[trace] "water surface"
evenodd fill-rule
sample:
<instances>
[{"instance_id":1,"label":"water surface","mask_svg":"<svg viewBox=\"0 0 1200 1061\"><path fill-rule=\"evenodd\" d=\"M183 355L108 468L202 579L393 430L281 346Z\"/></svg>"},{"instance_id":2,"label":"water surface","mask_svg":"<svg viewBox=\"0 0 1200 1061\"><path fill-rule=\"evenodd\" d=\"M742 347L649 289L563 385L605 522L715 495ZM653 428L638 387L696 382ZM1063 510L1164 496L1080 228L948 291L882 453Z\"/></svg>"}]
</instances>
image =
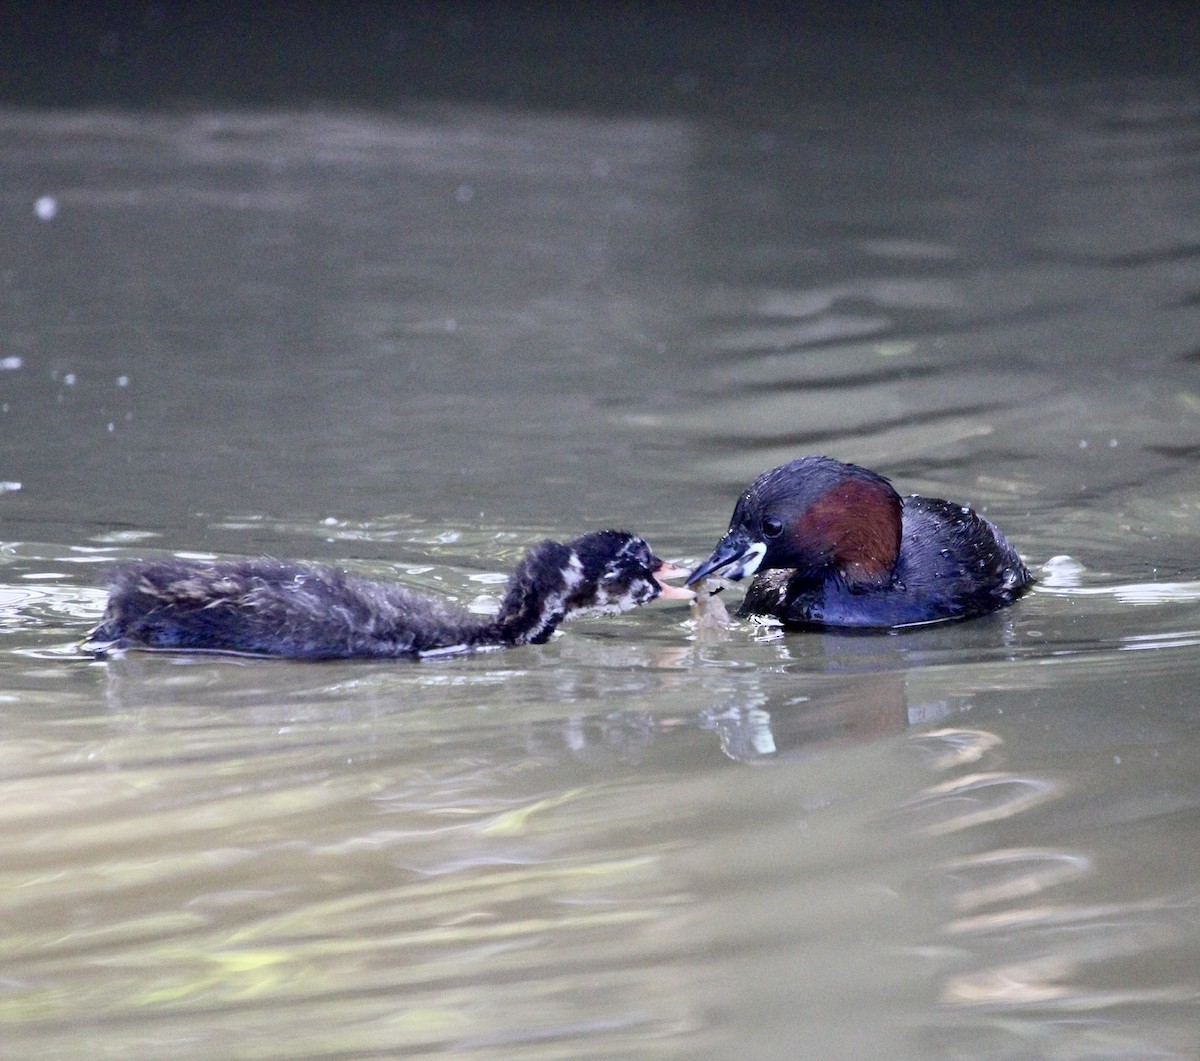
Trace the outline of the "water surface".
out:
<instances>
[{"instance_id":1,"label":"water surface","mask_svg":"<svg viewBox=\"0 0 1200 1061\"><path fill-rule=\"evenodd\" d=\"M1196 454L1200 451L1199 93L1189 81L1125 80L870 108L829 103L759 124L441 105L396 111L8 112L1 115L0 628L0 825L3 835L0 1025L13 1056L342 1058L447 1055L473 1057L1196 1058L1200 763L1193 682L1200 680ZM1043 580L1017 607L973 623L879 637L694 630L677 604L569 626L550 645L416 665L316 665L160 656L91 661L74 646L100 612L105 562L175 552L295 556L344 563L485 608L528 543L601 525L629 526L677 561L706 556L744 484L773 463L818 451L878 468L901 488L970 502L1001 525Z\"/></svg>"}]
</instances>

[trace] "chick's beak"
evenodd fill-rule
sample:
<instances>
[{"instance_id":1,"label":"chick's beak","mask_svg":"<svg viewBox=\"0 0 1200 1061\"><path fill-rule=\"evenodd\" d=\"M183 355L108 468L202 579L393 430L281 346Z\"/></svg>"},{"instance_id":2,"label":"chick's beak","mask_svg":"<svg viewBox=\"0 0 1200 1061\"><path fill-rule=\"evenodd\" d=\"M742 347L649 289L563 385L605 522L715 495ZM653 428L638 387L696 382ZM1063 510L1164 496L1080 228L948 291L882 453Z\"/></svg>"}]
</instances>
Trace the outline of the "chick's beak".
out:
<instances>
[{"instance_id":1,"label":"chick's beak","mask_svg":"<svg viewBox=\"0 0 1200 1061\"><path fill-rule=\"evenodd\" d=\"M743 529L730 530L721 540L711 555L694 570L687 579L686 585L694 585L716 572L722 572L722 577L735 581L756 573L766 551L766 547L763 543L751 540Z\"/></svg>"},{"instance_id":2,"label":"chick's beak","mask_svg":"<svg viewBox=\"0 0 1200 1061\"><path fill-rule=\"evenodd\" d=\"M654 570L654 577L661 590L659 597L665 600L692 600L696 596L694 592L685 588L664 584L663 579L681 578L688 575L687 569L663 562Z\"/></svg>"}]
</instances>

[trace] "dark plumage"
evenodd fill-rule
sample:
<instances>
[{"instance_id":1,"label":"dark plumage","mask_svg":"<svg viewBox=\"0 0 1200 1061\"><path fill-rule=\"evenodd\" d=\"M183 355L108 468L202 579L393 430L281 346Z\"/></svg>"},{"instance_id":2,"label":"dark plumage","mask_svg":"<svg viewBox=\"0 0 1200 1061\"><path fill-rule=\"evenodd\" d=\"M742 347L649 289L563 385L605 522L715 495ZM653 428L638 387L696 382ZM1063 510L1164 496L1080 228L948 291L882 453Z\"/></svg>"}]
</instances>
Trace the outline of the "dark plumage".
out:
<instances>
[{"instance_id":1,"label":"dark plumage","mask_svg":"<svg viewBox=\"0 0 1200 1061\"><path fill-rule=\"evenodd\" d=\"M846 628L889 628L984 615L1016 600L1034 580L998 528L970 509L941 499L911 496L902 500L886 479L872 471L823 457L808 457L778 467L761 475L738 500L728 531L709 558L689 576L689 586L718 571L735 580L757 572L740 609L741 615L768 615L790 624Z\"/></svg>"},{"instance_id":2,"label":"dark plumage","mask_svg":"<svg viewBox=\"0 0 1200 1061\"><path fill-rule=\"evenodd\" d=\"M657 578L686 574L657 559L643 539L622 531L601 531L584 535L567 544L545 541L530 550L509 579L498 615L488 619L398 585L370 581L333 568L269 560L198 562L173 559L125 563L111 572L109 599L103 621L89 634L89 647L98 651L127 648L225 652L299 659L396 659L545 642L561 621L586 614L617 614L659 597L691 598L690 591L662 585Z\"/></svg>"}]
</instances>

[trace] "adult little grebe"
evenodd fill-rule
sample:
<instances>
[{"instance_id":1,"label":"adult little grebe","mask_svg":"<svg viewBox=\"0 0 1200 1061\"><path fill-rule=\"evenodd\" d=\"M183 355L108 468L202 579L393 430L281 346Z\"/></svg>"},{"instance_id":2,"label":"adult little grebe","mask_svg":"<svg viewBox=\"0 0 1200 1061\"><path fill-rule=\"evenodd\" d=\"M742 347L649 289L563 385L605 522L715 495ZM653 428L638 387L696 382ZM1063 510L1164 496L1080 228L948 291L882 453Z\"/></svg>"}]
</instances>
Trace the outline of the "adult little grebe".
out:
<instances>
[{"instance_id":1,"label":"adult little grebe","mask_svg":"<svg viewBox=\"0 0 1200 1061\"><path fill-rule=\"evenodd\" d=\"M98 652L127 648L222 652L312 660L410 658L494 647L545 643L561 621L584 615L617 614L657 598L691 599L692 591L664 585L658 580L687 574L657 558L643 539L625 532L608 530L586 534L564 545L550 540L531 548L509 579L498 615L483 618L395 584L373 582L335 569L268 560L197 562L173 559L133 562L119 566L111 574L110 594L103 621L89 634L89 647Z\"/></svg>"},{"instance_id":2,"label":"adult little grebe","mask_svg":"<svg viewBox=\"0 0 1200 1061\"><path fill-rule=\"evenodd\" d=\"M728 530L710 557L690 574L689 586L718 571L734 581L756 573L738 614L773 616L784 623L837 628L890 628L984 615L1016 600L1034 581L1020 558L994 525L968 508L941 499L912 496L902 499L884 477L863 468L824 457L806 457L765 472L739 497Z\"/></svg>"}]
</instances>

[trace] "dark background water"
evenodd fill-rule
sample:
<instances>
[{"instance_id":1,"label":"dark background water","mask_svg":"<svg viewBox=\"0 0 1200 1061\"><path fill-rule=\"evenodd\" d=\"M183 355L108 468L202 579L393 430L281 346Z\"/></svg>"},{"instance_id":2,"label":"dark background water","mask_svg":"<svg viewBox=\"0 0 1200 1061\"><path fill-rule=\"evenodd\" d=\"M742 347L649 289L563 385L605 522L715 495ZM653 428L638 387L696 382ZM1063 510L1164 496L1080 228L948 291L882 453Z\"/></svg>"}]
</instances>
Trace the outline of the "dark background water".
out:
<instances>
[{"instance_id":1,"label":"dark background water","mask_svg":"<svg viewBox=\"0 0 1200 1061\"><path fill-rule=\"evenodd\" d=\"M589 5L450 1L442 3L168 3L6 5L6 31L0 46L0 91L8 102L25 106L294 106L327 103L381 107L431 101L633 114L760 117L787 115L815 101L945 97L962 101L989 97L1013 84L1046 86L1116 76L1194 76L1197 15L1193 4L1097 2L1058 7L1035 3L759 4L743 9L734 5L618 2Z\"/></svg>"},{"instance_id":2,"label":"dark background water","mask_svg":"<svg viewBox=\"0 0 1200 1061\"><path fill-rule=\"evenodd\" d=\"M449 5L6 7L0 49L0 823L6 855L0 873L0 1017L6 1049L21 1057L777 1057L1196 1058L1199 978L1196 722L1200 404L1200 93L1191 5L788 7ZM549 645L419 666L325 666L161 657L92 662L75 645L102 608L101 567L118 557L194 550L334 559L484 607L526 543L609 522L631 526L674 559L707 554L743 485L765 467L810 451L876 466L902 488L971 502L997 520L1042 578L1034 594L1000 616L894 638L695 630L677 605L569 627Z\"/></svg>"}]
</instances>

